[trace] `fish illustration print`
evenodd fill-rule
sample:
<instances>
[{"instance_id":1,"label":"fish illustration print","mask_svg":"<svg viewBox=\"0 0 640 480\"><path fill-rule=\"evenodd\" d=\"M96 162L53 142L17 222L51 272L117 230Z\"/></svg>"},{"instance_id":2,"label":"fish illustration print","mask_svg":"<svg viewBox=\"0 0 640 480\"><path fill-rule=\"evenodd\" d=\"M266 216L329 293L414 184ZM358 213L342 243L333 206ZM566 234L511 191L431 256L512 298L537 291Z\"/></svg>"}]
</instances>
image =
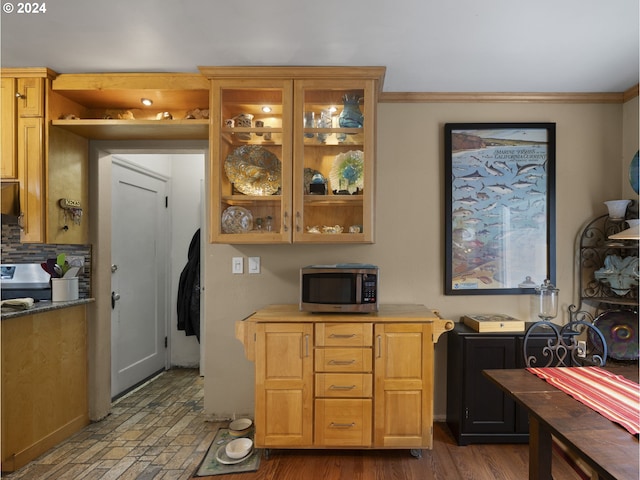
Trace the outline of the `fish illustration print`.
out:
<instances>
[{"instance_id":1,"label":"fish illustration print","mask_svg":"<svg viewBox=\"0 0 640 480\"><path fill-rule=\"evenodd\" d=\"M492 185L488 185L484 188L486 188L496 193L505 194L514 192L512 191L514 190L504 184L496 184Z\"/></svg>"},{"instance_id":2,"label":"fish illustration print","mask_svg":"<svg viewBox=\"0 0 640 480\"><path fill-rule=\"evenodd\" d=\"M473 214L473 211L460 207L452 212L453 216L469 217L470 216Z\"/></svg>"},{"instance_id":3,"label":"fish illustration print","mask_svg":"<svg viewBox=\"0 0 640 480\"><path fill-rule=\"evenodd\" d=\"M502 176L505 174L499 170L496 169L489 165L488 161L485 165L485 169L487 172L488 173L493 176Z\"/></svg>"},{"instance_id":4,"label":"fish illustration print","mask_svg":"<svg viewBox=\"0 0 640 480\"><path fill-rule=\"evenodd\" d=\"M458 187L456 187L456 190L459 190L467 192L475 191L476 189L475 187L469 184L466 184Z\"/></svg>"},{"instance_id":5,"label":"fish illustration print","mask_svg":"<svg viewBox=\"0 0 640 480\"><path fill-rule=\"evenodd\" d=\"M466 197L461 199L453 200L457 203L459 203L466 206L472 206L479 202L475 199L470 197Z\"/></svg>"},{"instance_id":6,"label":"fish illustration print","mask_svg":"<svg viewBox=\"0 0 640 480\"><path fill-rule=\"evenodd\" d=\"M490 211L494 209L499 205L497 204L499 203L495 202L491 204L478 210L479 211L486 212Z\"/></svg>"},{"instance_id":7,"label":"fish illustration print","mask_svg":"<svg viewBox=\"0 0 640 480\"><path fill-rule=\"evenodd\" d=\"M454 177L454 179L473 181L483 179L484 177L477 169L476 171L470 174L459 177Z\"/></svg>"},{"instance_id":8,"label":"fish illustration print","mask_svg":"<svg viewBox=\"0 0 640 480\"><path fill-rule=\"evenodd\" d=\"M516 188L521 189L528 188L536 185L534 184L536 183L528 182L523 180L519 180L519 181L512 183L511 185Z\"/></svg>"},{"instance_id":9,"label":"fish illustration print","mask_svg":"<svg viewBox=\"0 0 640 480\"><path fill-rule=\"evenodd\" d=\"M511 173L512 171L511 169L505 162L501 161L496 161L495 160L494 165Z\"/></svg>"},{"instance_id":10,"label":"fish illustration print","mask_svg":"<svg viewBox=\"0 0 640 480\"><path fill-rule=\"evenodd\" d=\"M517 173L516 171L516 176L522 175L538 167L540 165L536 164L524 164L526 165L518 166L518 167Z\"/></svg>"}]
</instances>

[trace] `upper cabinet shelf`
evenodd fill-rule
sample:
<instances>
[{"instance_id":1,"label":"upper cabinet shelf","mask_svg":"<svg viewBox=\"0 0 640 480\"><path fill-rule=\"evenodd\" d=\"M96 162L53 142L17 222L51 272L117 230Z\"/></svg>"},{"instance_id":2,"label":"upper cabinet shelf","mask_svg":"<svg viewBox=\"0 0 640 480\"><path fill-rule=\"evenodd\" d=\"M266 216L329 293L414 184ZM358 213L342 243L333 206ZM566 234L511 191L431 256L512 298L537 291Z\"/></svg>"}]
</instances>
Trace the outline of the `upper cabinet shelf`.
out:
<instances>
[{"instance_id":1,"label":"upper cabinet shelf","mask_svg":"<svg viewBox=\"0 0 640 480\"><path fill-rule=\"evenodd\" d=\"M52 93L48 108L51 124L88 138L105 140L166 139L208 139L209 121L208 117L209 93L207 79L199 74L172 73L168 74L149 73L145 74L61 74L52 83ZM144 98L154 102L149 106L145 106L140 102Z\"/></svg>"}]
</instances>

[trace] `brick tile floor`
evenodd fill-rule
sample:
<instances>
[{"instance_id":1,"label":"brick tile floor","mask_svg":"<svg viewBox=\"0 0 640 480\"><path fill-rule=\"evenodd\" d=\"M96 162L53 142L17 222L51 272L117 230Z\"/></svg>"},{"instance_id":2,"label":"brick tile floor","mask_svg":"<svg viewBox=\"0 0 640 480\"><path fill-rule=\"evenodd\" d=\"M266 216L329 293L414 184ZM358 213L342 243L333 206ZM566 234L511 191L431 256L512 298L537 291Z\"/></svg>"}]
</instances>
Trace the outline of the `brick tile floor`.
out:
<instances>
[{"instance_id":1,"label":"brick tile floor","mask_svg":"<svg viewBox=\"0 0 640 480\"><path fill-rule=\"evenodd\" d=\"M203 380L196 369L172 369L163 373L141 387L124 396L115 402L110 415L98 422L93 423L17 471L10 474L2 474L3 479L16 480L187 480L194 473L221 424L208 421L203 411Z\"/></svg>"}]
</instances>

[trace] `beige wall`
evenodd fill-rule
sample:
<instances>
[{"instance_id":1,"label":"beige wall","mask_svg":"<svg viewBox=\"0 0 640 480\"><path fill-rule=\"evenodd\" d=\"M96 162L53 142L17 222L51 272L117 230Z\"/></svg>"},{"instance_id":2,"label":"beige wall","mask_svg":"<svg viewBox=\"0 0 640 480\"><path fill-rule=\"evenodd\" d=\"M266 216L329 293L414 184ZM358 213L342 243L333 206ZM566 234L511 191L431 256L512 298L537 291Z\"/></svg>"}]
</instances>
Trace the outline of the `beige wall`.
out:
<instances>
[{"instance_id":1,"label":"beige wall","mask_svg":"<svg viewBox=\"0 0 640 480\"><path fill-rule=\"evenodd\" d=\"M638 200L638 195L632 189L629 179L629 167L631 160L638 150L640 130L639 121L639 96L625 103L623 107L623 130L622 153L622 177L621 181L622 187L622 194L621 198L626 198Z\"/></svg>"},{"instance_id":2,"label":"beige wall","mask_svg":"<svg viewBox=\"0 0 640 480\"><path fill-rule=\"evenodd\" d=\"M528 319L531 315L528 296L444 296L443 291L444 249L443 242L444 207L443 190L443 125L447 122L555 122L557 126L557 280L563 310L577 299L574 280L574 243L581 226L591 217L605 212L603 201L620 197L624 190L620 180L628 162L622 162L623 118L633 117L633 106L624 115L621 104L444 103L399 104L382 102L378 108L376 244L356 246L308 246L302 245L254 246L208 245L206 252L206 297L205 410L215 417L253 413L253 364L245 360L241 344L234 337L234 322L271 303L296 303L298 295L298 269L305 264L347 261L376 263L381 267L381 303L421 303L440 311L443 317L458 320L464 313L501 312ZM435 417L445 418L446 364L446 333L436 346ZM261 256L263 273L257 275L235 275L231 273L231 256ZM635 145L637 150L637 102L636 98ZM625 143L634 144L630 131L625 137Z\"/></svg>"}]
</instances>

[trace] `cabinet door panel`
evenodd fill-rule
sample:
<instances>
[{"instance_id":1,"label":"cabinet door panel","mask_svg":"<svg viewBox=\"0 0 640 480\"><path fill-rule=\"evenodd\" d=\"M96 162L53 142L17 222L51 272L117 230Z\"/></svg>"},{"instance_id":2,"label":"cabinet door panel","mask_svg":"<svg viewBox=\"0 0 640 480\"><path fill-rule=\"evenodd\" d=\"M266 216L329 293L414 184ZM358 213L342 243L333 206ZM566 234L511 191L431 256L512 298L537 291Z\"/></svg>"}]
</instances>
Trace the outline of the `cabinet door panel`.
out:
<instances>
[{"instance_id":1,"label":"cabinet door panel","mask_svg":"<svg viewBox=\"0 0 640 480\"><path fill-rule=\"evenodd\" d=\"M30 78L19 78L17 81L17 95L19 95L17 107L19 117L44 117L44 78L28 77Z\"/></svg>"},{"instance_id":2,"label":"cabinet door panel","mask_svg":"<svg viewBox=\"0 0 640 480\"><path fill-rule=\"evenodd\" d=\"M377 324L375 328L374 338L375 360L375 385L374 446L415 447L431 448L432 444L431 430L433 411L432 397L433 381L433 345L431 341L431 324Z\"/></svg>"},{"instance_id":3,"label":"cabinet door panel","mask_svg":"<svg viewBox=\"0 0 640 480\"><path fill-rule=\"evenodd\" d=\"M291 212L291 170L292 166L291 123L293 84L292 80L251 78L241 81L237 79L221 79L211 81L211 152L212 166L210 174L211 196L212 200L210 221L212 242L223 243L290 243L292 223ZM268 105L272 110L267 114L261 109Z\"/></svg>"},{"instance_id":4,"label":"cabinet door panel","mask_svg":"<svg viewBox=\"0 0 640 480\"><path fill-rule=\"evenodd\" d=\"M43 132L44 127L42 118L19 118L18 123L18 164L20 183L20 205L22 220L22 242L28 242L35 243L44 241L44 216L43 207L45 199L44 184Z\"/></svg>"},{"instance_id":5,"label":"cabinet door panel","mask_svg":"<svg viewBox=\"0 0 640 480\"><path fill-rule=\"evenodd\" d=\"M0 171L1 179L18 179L18 174L16 152L16 111L15 82L15 78L1 78L1 90L0 105L1 111L0 128L1 142Z\"/></svg>"},{"instance_id":6,"label":"cabinet door panel","mask_svg":"<svg viewBox=\"0 0 640 480\"><path fill-rule=\"evenodd\" d=\"M318 80L306 79L295 82L294 141L294 199L295 217L294 242L322 243L327 241L339 243L372 243L374 239L373 207L375 150L374 136L375 124L376 82L372 80ZM348 107L344 102L345 96L360 100L350 107L363 116L363 120L345 123L341 119L347 112ZM310 184L308 172L312 175L319 173L325 181L324 185ZM340 227L330 241L322 233L323 227Z\"/></svg>"},{"instance_id":7,"label":"cabinet door panel","mask_svg":"<svg viewBox=\"0 0 640 480\"><path fill-rule=\"evenodd\" d=\"M312 444L313 390L312 324L257 324L256 329L256 382L255 399L256 445L260 447L293 446L308 446Z\"/></svg>"},{"instance_id":8,"label":"cabinet door panel","mask_svg":"<svg viewBox=\"0 0 640 480\"><path fill-rule=\"evenodd\" d=\"M515 368L515 340L511 338L479 338L471 337L464 340L466 342L464 368L464 382L469 393L467 410L463 419L465 431L477 433L490 433L513 432L515 419L515 403L506 396L500 389L495 386L482 374L482 370Z\"/></svg>"}]
</instances>

